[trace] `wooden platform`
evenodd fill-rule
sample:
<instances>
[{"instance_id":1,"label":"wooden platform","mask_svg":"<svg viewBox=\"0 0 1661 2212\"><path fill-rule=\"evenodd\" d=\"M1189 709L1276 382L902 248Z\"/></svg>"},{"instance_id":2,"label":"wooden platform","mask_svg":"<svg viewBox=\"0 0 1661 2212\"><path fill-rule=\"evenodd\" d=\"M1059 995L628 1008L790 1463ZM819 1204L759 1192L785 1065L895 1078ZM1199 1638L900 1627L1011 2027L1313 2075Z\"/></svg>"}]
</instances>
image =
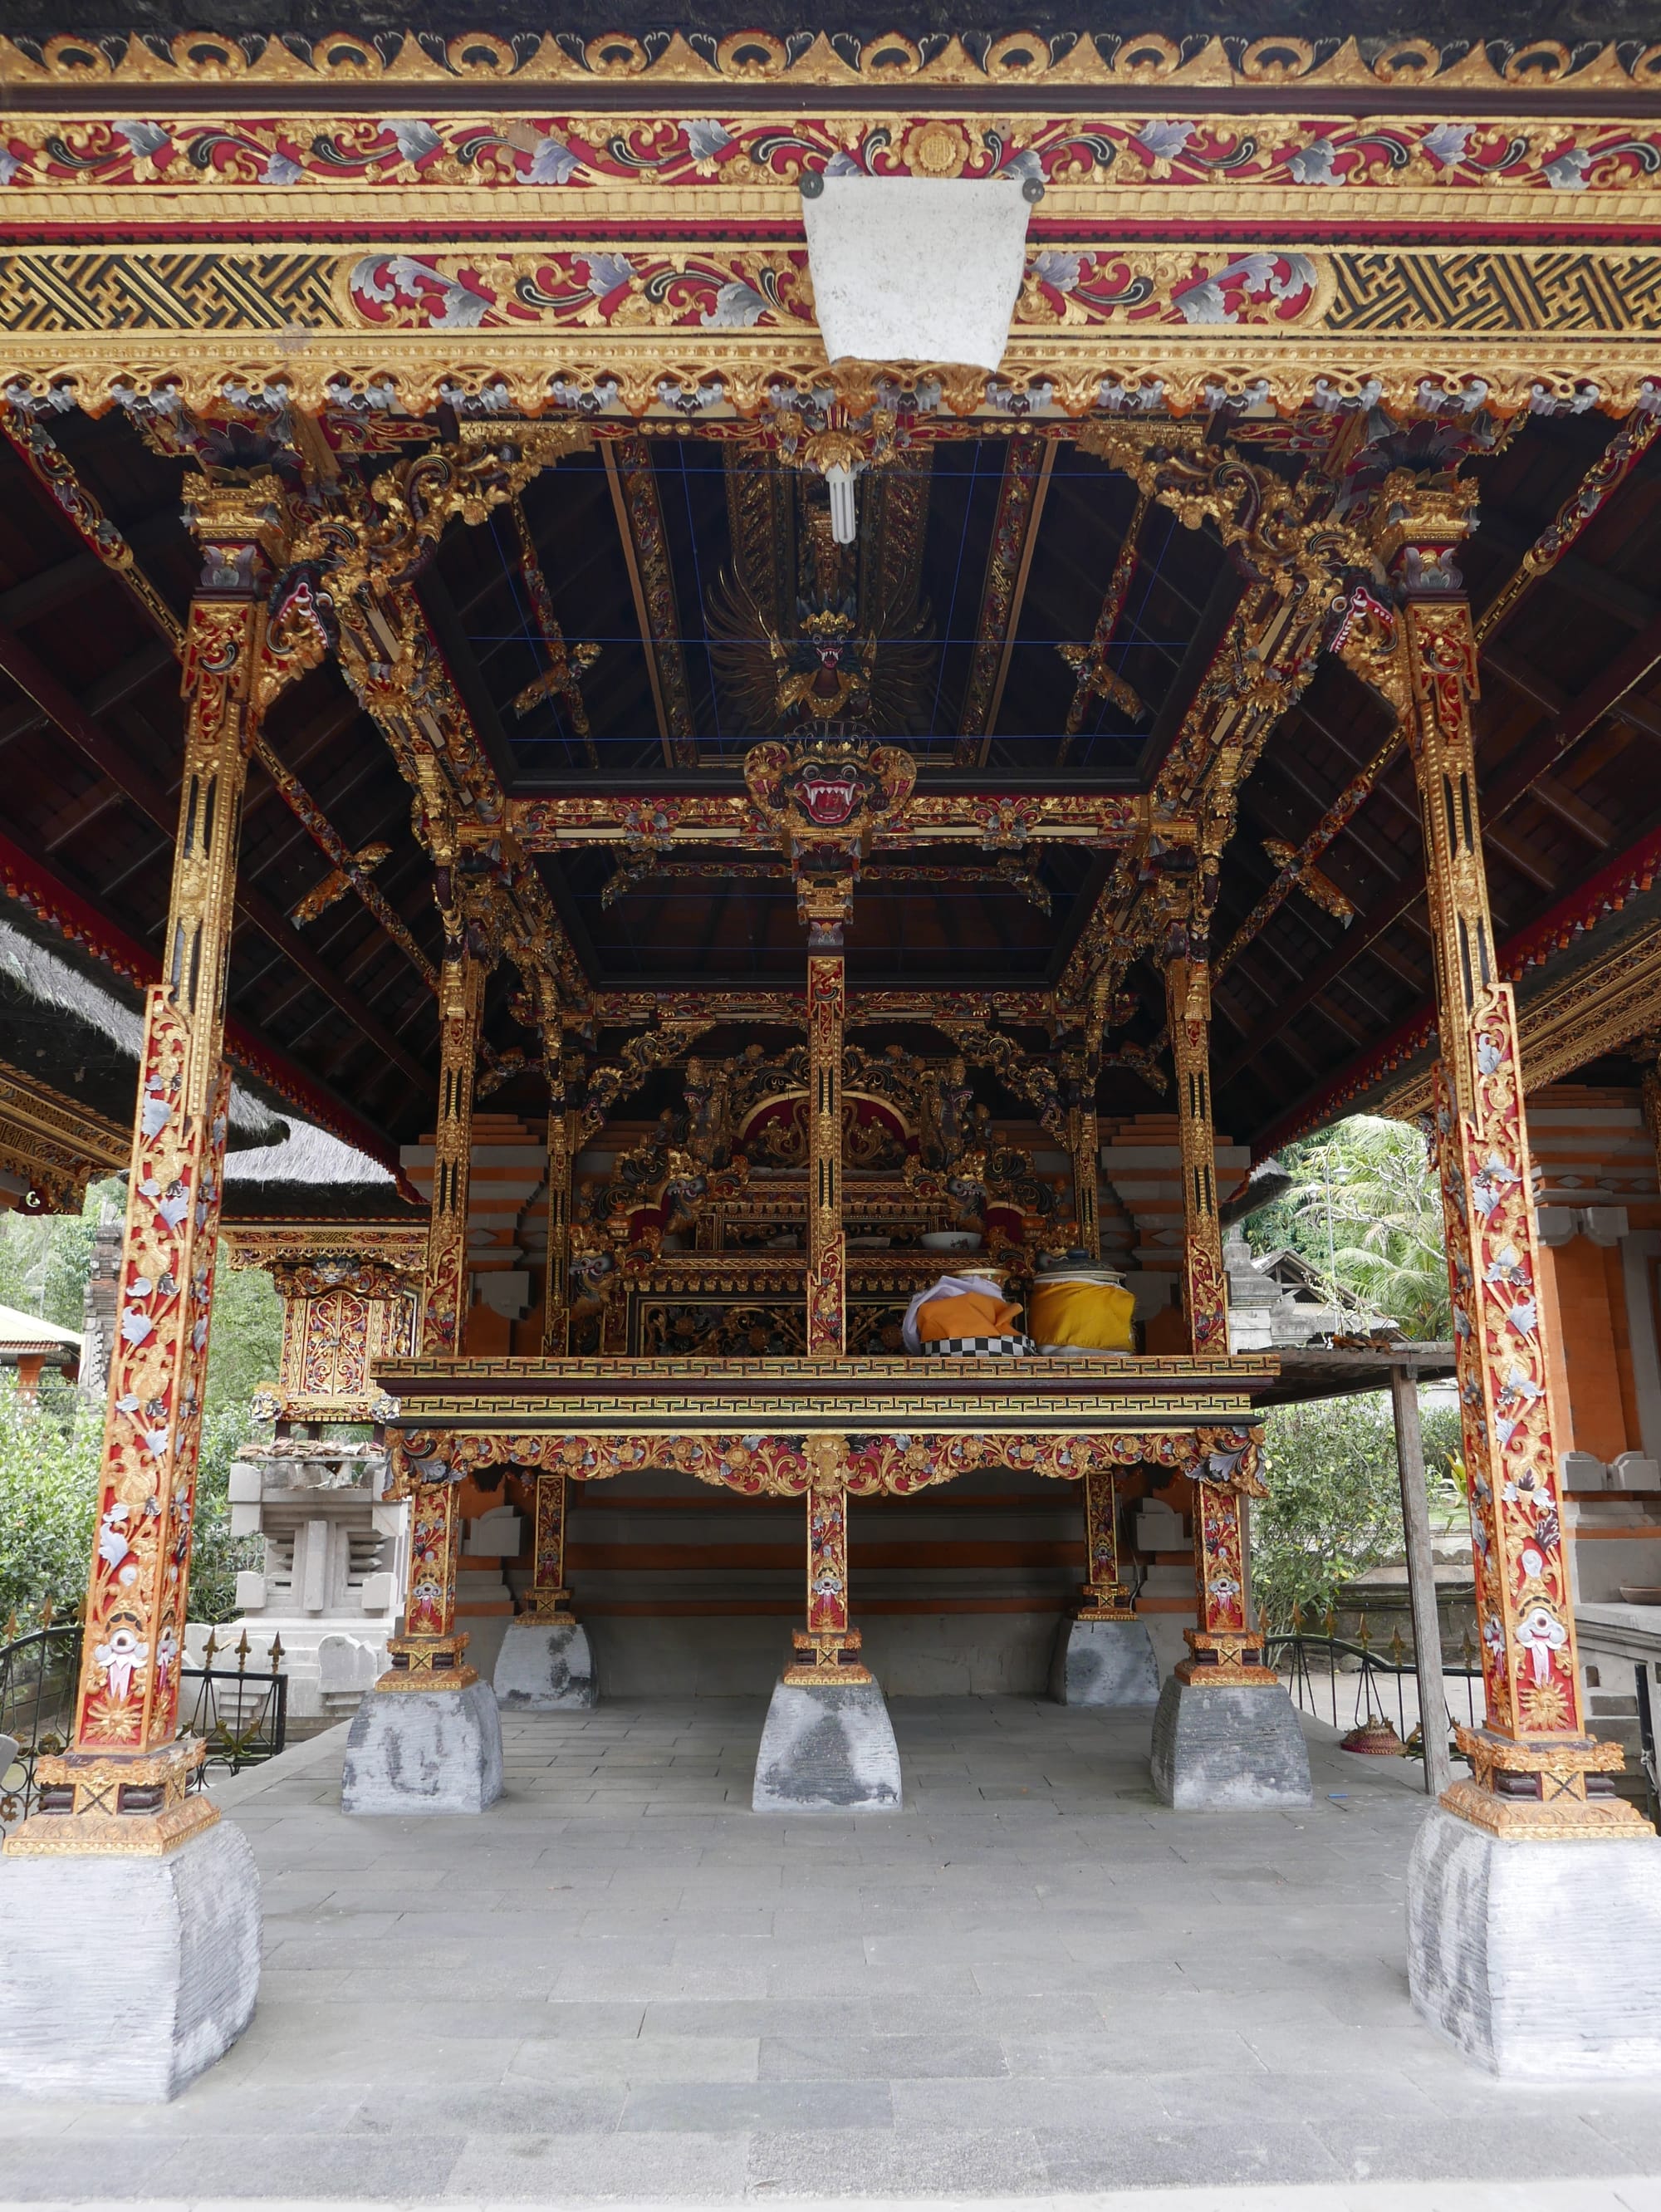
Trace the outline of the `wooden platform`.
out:
<instances>
[{"instance_id":1,"label":"wooden platform","mask_svg":"<svg viewBox=\"0 0 1661 2212\"><path fill-rule=\"evenodd\" d=\"M925 1429L937 1434L1102 1434L1118 1431L1173 1431L1246 1422L1280 1375L1276 1356L1257 1354L1231 1358L968 1359L916 1358L809 1360L458 1359L377 1363L375 1382L399 1403L392 1430L567 1434L841 1433Z\"/></svg>"}]
</instances>

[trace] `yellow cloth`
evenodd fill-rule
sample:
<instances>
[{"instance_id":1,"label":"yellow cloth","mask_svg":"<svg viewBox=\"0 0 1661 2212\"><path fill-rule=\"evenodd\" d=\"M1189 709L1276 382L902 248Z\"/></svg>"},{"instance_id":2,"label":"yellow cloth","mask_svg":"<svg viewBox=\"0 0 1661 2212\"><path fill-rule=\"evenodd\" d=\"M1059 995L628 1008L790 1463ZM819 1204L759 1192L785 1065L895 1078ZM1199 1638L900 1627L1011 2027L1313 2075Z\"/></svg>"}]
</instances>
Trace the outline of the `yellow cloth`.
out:
<instances>
[{"instance_id":1,"label":"yellow cloth","mask_svg":"<svg viewBox=\"0 0 1661 2212\"><path fill-rule=\"evenodd\" d=\"M925 1343L943 1339L1006 1334L1018 1317L1020 1308L982 1293L967 1293L928 1300L918 1309L916 1322L918 1336Z\"/></svg>"},{"instance_id":2,"label":"yellow cloth","mask_svg":"<svg viewBox=\"0 0 1661 2212\"><path fill-rule=\"evenodd\" d=\"M1127 1352L1134 1351L1134 1295L1120 1286L1072 1281L1046 1283L1041 1278L1035 1283L1031 1300L1030 1333L1039 1344Z\"/></svg>"}]
</instances>

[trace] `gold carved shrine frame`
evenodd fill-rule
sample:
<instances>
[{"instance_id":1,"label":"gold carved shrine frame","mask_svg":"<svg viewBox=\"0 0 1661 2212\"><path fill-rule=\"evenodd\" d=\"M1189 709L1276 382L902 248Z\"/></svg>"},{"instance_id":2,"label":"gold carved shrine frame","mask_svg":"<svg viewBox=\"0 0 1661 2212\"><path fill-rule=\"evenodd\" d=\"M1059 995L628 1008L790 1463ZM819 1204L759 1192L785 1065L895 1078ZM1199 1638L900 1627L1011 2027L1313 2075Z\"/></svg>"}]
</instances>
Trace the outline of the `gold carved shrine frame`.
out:
<instances>
[{"instance_id":1,"label":"gold carved shrine frame","mask_svg":"<svg viewBox=\"0 0 1661 2212\"><path fill-rule=\"evenodd\" d=\"M1400 65L1286 53L1195 67L1158 39L1132 64L1083 40L1063 64L1009 54L996 81L971 62L794 63L765 53L706 63L684 46L658 61L555 46L525 64L497 40L440 64L411 41L392 82L377 51L349 40L246 56L226 41L179 42L170 58L135 40L118 65L58 40L39 58L0 42L0 76L13 102L0 126L0 382L69 383L88 408L167 385L199 408L224 386L283 386L300 404L419 413L459 394L529 415L580 404L622 416L755 416L775 388L823 386L829 367L817 325L801 213L800 182L817 173L1012 179L1040 185L1008 353L997 375L919 363L945 415L1211 408L1228 398L1320 406L1575 404L1629 411L1657 376L1661 307L1661 94L1647 57L1572 68L1563 49L1500 76L1478 48L1458 68L1422 41Z\"/></svg>"}]
</instances>

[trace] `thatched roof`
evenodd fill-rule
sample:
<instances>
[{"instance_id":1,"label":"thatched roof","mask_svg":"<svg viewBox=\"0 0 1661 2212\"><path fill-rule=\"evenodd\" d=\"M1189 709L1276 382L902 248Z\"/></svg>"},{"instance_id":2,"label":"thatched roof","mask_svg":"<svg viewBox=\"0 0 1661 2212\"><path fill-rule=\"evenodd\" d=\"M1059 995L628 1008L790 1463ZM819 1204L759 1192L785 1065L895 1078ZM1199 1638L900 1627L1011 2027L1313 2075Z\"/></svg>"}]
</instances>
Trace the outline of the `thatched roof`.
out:
<instances>
[{"instance_id":1,"label":"thatched roof","mask_svg":"<svg viewBox=\"0 0 1661 2212\"><path fill-rule=\"evenodd\" d=\"M9 921L0 919L0 1057L70 1098L78 1098L121 1127L131 1122L144 1027L142 1015L110 989ZM290 1125L239 1082L233 1082L230 1144L276 1146Z\"/></svg>"},{"instance_id":2,"label":"thatched roof","mask_svg":"<svg viewBox=\"0 0 1661 2212\"><path fill-rule=\"evenodd\" d=\"M302 1184L331 1189L340 1187L395 1187L393 1172L341 1139L309 1124L294 1121L280 1141L239 1152L227 1160L226 1176L227 1191L234 1186L246 1193L248 1186Z\"/></svg>"}]
</instances>

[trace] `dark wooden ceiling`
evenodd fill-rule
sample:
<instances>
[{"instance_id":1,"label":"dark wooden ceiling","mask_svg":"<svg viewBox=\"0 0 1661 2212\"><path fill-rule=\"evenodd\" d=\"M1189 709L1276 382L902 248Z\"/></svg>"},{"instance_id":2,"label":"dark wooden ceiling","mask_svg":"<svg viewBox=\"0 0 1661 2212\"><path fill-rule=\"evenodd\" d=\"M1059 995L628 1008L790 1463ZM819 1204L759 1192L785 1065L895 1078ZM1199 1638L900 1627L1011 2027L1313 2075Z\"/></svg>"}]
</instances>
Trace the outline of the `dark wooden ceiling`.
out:
<instances>
[{"instance_id":1,"label":"dark wooden ceiling","mask_svg":"<svg viewBox=\"0 0 1661 2212\"><path fill-rule=\"evenodd\" d=\"M601 647L582 683L588 738L558 697L518 713L514 703L548 665L510 513L450 533L418 589L481 736L510 789L738 786L740 757L755 735L711 652L719 578L732 568L725 446L712 436L668 434L639 441L657 502L676 619L648 647L614 487L597 454L565 463L530 488L524 511L565 637ZM1075 678L1056 647L1089 638L1136 501L1129 483L1063 442L1045 488L996 716L979 746L964 720L1005 474L1022 441L1008 433L942 442L929 460L911 582L921 648L905 729L929 786L1148 787L1240 592L1220 544L1151 509L1112 659L1146 712L1095 699L1070 742L1064 734ZM167 904L182 717L177 660L119 578L96 561L9 447L0 449L0 836L154 955ZM1484 647L1477 729L1493 901L1501 939L1522 929L1661 823L1661 477L1652 454ZM1252 1139L1427 1004L1432 987L1416 804L1405 758L1397 759L1321 864L1360 911L1349 929L1295 893L1218 981L1215 1043L1218 1125ZM246 808L230 1012L257 1041L397 1143L430 1121L436 1032L432 993L415 964L350 893L300 929L288 916L330 865L256 763ZM1105 878L1101 856L1046 847L1021 883L976 848L877 855L860 890L848 955L854 985L1041 985L1056 975ZM630 987L800 981L803 944L788 881L762 857L676 850L674 869L618 885L614 856L593 848L538 863L593 982ZM266 734L350 848L389 846L374 880L430 959L439 952L428 867L410 831L409 796L380 737L328 665L281 698ZM1327 659L1246 785L1213 942L1223 947L1276 872L1264 839L1299 842L1388 733L1382 708L1337 661ZM1479 612L1616 431L1591 414L1533 422L1498 455L1476 460L1482 523L1464 562ZM121 411L58 419L53 432L176 611L185 609L195 562L179 514L185 465L158 456ZM666 732L659 705L664 653L678 657L690 737ZM1160 1097L1122 1069L1104 1084L1105 1112L1158 1107ZM1160 978L1144 970L1132 1040L1155 1037L1162 1021ZM510 1020L505 976L493 995L489 1036L498 1049L530 1042ZM492 1103L531 1108L536 1079L524 1076Z\"/></svg>"}]
</instances>

